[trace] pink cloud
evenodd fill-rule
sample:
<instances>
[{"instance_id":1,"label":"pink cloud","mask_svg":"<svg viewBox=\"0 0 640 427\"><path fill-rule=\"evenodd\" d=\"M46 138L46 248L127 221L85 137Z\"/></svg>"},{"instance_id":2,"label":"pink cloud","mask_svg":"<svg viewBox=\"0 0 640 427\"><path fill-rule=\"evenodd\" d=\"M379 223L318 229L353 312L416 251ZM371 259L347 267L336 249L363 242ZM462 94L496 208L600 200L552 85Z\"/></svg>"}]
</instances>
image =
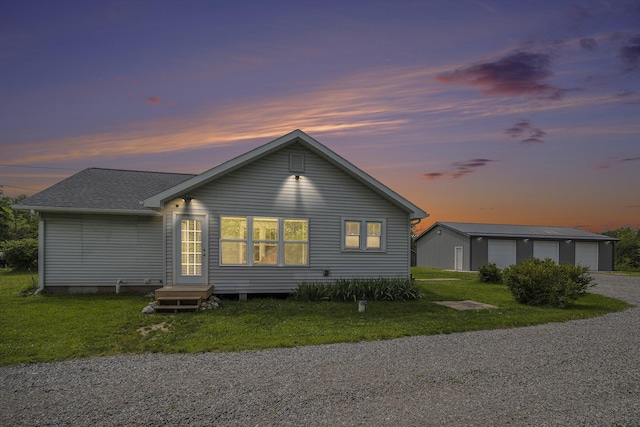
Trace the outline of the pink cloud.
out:
<instances>
[{"instance_id":1,"label":"pink cloud","mask_svg":"<svg viewBox=\"0 0 640 427\"><path fill-rule=\"evenodd\" d=\"M160 97L154 96L156 97L146 97L148 103L152 105L156 105L160 104Z\"/></svg>"}]
</instances>

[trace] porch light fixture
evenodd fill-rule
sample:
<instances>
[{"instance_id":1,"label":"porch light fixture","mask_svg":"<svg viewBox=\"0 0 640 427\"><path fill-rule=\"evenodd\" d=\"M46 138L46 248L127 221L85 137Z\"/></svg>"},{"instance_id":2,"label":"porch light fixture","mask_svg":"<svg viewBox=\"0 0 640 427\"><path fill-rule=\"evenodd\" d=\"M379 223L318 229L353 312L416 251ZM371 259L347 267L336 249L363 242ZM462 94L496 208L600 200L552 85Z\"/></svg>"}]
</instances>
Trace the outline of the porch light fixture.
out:
<instances>
[{"instance_id":1,"label":"porch light fixture","mask_svg":"<svg viewBox=\"0 0 640 427\"><path fill-rule=\"evenodd\" d=\"M524 242L528 242L529 240L529 238L527 238L523 239Z\"/></svg>"},{"instance_id":2,"label":"porch light fixture","mask_svg":"<svg viewBox=\"0 0 640 427\"><path fill-rule=\"evenodd\" d=\"M193 199L193 197L188 195L186 195L182 197L183 201L186 203L190 203Z\"/></svg>"},{"instance_id":3,"label":"porch light fixture","mask_svg":"<svg viewBox=\"0 0 640 427\"><path fill-rule=\"evenodd\" d=\"M295 179L296 181L300 180L300 175L295 175Z\"/></svg>"},{"instance_id":4,"label":"porch light fixture","mask_svg":"<svg viewBox=\"0 0 640 427\"><path fill-rule=\"evenodd\" d=\"M572 242L572 240L571 239L567 239L566 242L568 244Z\"/></svg>"}]
</instances>

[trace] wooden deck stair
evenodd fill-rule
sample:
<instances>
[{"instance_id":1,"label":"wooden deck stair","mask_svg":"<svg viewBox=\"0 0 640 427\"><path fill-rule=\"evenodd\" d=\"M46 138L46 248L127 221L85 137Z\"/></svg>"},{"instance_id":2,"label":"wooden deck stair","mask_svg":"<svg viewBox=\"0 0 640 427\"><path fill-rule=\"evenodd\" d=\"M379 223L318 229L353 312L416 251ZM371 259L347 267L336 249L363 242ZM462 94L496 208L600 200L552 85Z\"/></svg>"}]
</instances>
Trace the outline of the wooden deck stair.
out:
<instances>
[{"instance_id":1,"label":"wooden deck stair","mask_svg":"<svg viewBox=\"0 0 640 427\"><path fill-rule=\"evenodd\" d=\"M175 312L182 311L198 311L202 302L210 297L213 292L213 286L208 285L196 286L191 285L187 286L175 285L177 286L167 286L155 290L155 298L158 304L153 308L157 311L172 310Z\"/></svg>"}]
</instances>

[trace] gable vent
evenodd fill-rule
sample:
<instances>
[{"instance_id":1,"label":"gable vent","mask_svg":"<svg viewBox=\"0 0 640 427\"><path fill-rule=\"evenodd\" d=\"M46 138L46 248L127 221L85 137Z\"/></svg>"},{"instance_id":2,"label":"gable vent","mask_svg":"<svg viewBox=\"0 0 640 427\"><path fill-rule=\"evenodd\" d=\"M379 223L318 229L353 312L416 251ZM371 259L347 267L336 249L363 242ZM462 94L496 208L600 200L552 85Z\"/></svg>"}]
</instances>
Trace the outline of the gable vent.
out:
<instances>
[{"instance_id":1,"label":"gable vent","mask_svg":"<svg viewBox=\"0 0 640 427\"><path fill-rule=\"evenodd\" d=\"M302 173L305 171L304 165L305 167L304 160L304 154L296 154L292 153L290 154L289 163L289 168L290 172L297 173Z\"/></svg>"}]
</instances>

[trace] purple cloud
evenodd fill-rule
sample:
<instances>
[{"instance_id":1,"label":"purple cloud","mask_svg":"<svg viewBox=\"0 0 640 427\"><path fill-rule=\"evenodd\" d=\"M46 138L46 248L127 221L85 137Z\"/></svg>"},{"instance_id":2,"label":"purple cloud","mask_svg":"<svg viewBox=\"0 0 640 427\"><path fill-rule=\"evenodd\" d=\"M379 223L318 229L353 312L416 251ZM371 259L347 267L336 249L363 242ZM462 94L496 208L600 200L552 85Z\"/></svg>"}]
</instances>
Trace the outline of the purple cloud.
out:
<instances>
[{"instance_id":1,"label":"purple cloud","mask_svg":"<svg viewBox=\"0 0 640 427\"><path fill-rule=\"evenodd\" d=\"M630 72L634 71L638 69L640 65L640 35L632 38L628 40L627 45L623 46L619 49L619 56L623 63L623 72Z\"/></svg>"},{"instance_id":2,"label":"purple cloud","mask_svg":"<svg viewBox=\"0 0 640 427\"><path fill-rule=\"evenodd\" d=\"M537 143L543 143L545 142L542 138L548 134L539 128L533 127L531 123L527 120L522 119L513 126L509 128L504 131L507 135L513 138L524 138L519 140L525 144Z\"/></svg>"},{"instance_id":3,"label":"purple cloud","mask_svg":"<svg viewBox=\"0 0 640 427\"><path fill-rule=\"evenodd\" d=\"M550 69L551 57L547 54L519 52L504 57L494 62L486 62L444 73L437 76L437 81L447 84L459 83L474 87L480 87L485 94L492 95L520 96L524 95L550 99L559 99L566 90L555 87L547 83L547 79L553 74Z\"/></svg>"},{"instance_id":4,"label":"purple cloud","mask_svg":"<svg viewBox=\"0 0 640 427\"><path fill-rule=\"evenodd\" d=\"M598 166L596 166L600 169L605 169L622 164L628 163L639 162L640 160L640 156L636 156L638 157L631 157L612 159L603 162Z\"/></svg>"},{"instance_id":5,"label":"purple cloud","mask_svg":"<svg viewBox=\"0 0 640 427\"><path fill-rule=\"evenodd\" d=\"M579 42L581 48L590 52L592 52L596 50L598 46L597 42L595 39L591 38L582 38Z\"/></svg>"},{"instance_id":6,"label":"purple cloud","mask_svg":"<svg viewBox=\"0 0 640 427\"><path fill-rule=\"evenodd\" d=\"M495 160L479 158L461 162L455 162L451 164L451 169L446 172L441 172L425 173L421 175L423 179L431 180L443 178L448 178L457 179L469 174L475 172L477 168L482 167Z\"/></svg>"}]
</instances>

